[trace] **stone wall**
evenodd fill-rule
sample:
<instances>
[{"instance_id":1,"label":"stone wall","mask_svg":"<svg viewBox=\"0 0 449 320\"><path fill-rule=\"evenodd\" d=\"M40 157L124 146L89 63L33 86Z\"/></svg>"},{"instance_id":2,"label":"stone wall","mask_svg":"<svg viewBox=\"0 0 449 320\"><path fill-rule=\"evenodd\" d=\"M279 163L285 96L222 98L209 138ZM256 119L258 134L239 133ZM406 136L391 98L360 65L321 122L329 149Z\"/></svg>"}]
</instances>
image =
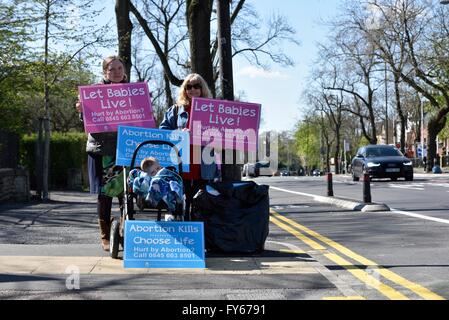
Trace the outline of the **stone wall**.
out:
<instances>
[{"instance_id":1,"label":"stone wall","mask_svg":"<svg viewBox=\"0 0 449 320\"><path fill-rule=\"evenodd\" d=\"M30 190L29 175L28 171L24 169L20 169L0 168L0 202L14 201L17 202L25 202L30 200Z\"/></svg>"}]
</instances>

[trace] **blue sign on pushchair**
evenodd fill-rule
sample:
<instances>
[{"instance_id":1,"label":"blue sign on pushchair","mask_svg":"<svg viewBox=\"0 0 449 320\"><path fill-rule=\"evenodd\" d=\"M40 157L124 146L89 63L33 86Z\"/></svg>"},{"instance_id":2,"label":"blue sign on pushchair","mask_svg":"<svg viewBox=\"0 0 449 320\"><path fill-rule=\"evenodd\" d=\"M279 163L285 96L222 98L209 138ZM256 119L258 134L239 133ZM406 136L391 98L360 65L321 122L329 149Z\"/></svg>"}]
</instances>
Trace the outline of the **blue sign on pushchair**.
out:
<instances>
[{"instance_id":1,"label":"blue sign on pushchair","mask_svg":"<svg viewBox=\"0 0 449 320\"><path fill-rule=\"evenodd\" d=\"M205 268L205 259L204 228L202 222L162 222L138 221L126 220L125 225L124 262L124 268Z\"/></svg>"},{"instance_id":2,"label":"blue sign on pushchair","mask_svg":"<svg viewBox=\"0 0 449 320\"><path fill-rule=\"evenodd\" d=\"M190 172L189 166L190 158L190 138L189 133L177 130L172 131L168 130L151 129L138 127L123 126L119 126L117 135L116 165L121 166L130 166L134 152L141 143L149 140L156 141L163 141L170 142L175 145L180 152L180 157L182 161L182 168L183 172ZM136 156L135 163L139 164L145 158L151 156L157 158L159 162L163 167L178 166L178 156L174 150L167 145L147 144L140 149Z\"/></svg>"}]
</instances>

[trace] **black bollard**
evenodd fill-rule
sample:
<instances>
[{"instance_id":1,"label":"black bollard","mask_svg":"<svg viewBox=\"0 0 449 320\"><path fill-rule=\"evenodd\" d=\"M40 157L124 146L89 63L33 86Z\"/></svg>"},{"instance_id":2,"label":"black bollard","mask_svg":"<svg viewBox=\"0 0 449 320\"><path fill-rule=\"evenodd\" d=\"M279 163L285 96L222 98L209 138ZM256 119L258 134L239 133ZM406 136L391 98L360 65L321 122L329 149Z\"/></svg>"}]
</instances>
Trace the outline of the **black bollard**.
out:
<instances>
[{"instance_id":1,"label":"black bollard","mask_svg":"<svg viewBox=\"0 0 449 320\"><path fill-rule=\"evenodd\" d=\"M327 173L327 196L333 197L334 196L333 189L333 182L332 173Z\"/></svg>"},{"instance_id":2,"label":"black bollard","mask_svg":"<svg viewBox=\"0 0 449 320\"><path fill-rule=\"evenodd\" d=\"M364 203L371 203L372 201L371 197L370 182L370 175L365 173L363 177L363 199Z\"/></svg>"}]
</instances>

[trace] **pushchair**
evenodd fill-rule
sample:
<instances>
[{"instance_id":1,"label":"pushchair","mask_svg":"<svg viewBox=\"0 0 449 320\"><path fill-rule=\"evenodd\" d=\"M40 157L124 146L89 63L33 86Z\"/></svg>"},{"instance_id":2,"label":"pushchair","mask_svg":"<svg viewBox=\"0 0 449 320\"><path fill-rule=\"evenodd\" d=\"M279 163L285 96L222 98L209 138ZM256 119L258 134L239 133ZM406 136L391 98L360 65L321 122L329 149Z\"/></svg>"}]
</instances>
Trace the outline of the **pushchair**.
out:
<instances>
[{"instance_id":1,"label":"pushchair","mask_svg":"<svg viewBox=\"0 0 449 320\"><path fill-rule=\"evenodd\" d=\"M145 212L148 213L157 213L157 221L161 221L163 211L174 216L174 221L184 221L185 205L185 199L184 195L182 201L177 201L173 206L171 204L172 210L169 210L168 205L162 200L156 204L147 202L145 198L135 193L133 189L133 184L129 182L129 172L127 175L127 168L123 167L124 191L123 202L120 209L121 215L119 220L114 220L111 225L110 236L110 254L112 258L117 259L120 245L124 247L124 230L125 220L135 220L134 215ZM140 149L146 145L152 144L155 145L167 145L173 149L176 153L178 162L178 168L176 173L176 167L167 167L173 174L177 176L179 181L181 181L181 188L183 188L181 174L182 176L182 161L179 149L172 143L167 141L151 140L142 142L138 145L133 154L129 170L138 169L141 168L135 166L136 158ZM139 212L134 209L134 205L135 201L139 209ZM150 211L144 211L147 207Z\"/></svg>"}]
</instances>

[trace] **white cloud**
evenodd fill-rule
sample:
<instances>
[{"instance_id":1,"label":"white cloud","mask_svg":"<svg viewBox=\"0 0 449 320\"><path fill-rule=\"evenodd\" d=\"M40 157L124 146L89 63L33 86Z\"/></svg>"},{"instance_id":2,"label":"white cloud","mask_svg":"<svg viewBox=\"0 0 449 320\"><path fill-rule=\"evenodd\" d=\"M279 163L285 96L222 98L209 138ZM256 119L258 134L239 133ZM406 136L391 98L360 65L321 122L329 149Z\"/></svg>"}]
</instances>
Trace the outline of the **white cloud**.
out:
<instances>
[{"instance_id":1,"label":"white cloud","mask_svg":"<svg viewBox=\"0 0 449 320\"><path fill-rule=\"evenodd\" d=\"M252 78L273 79L279 79L286 80L290 78L289 74L282 73L278 71L272 71L266 70L252 66L248 66L238 71L237 75L242 76L246 76Z\"/></svg>"}]
</instances>

